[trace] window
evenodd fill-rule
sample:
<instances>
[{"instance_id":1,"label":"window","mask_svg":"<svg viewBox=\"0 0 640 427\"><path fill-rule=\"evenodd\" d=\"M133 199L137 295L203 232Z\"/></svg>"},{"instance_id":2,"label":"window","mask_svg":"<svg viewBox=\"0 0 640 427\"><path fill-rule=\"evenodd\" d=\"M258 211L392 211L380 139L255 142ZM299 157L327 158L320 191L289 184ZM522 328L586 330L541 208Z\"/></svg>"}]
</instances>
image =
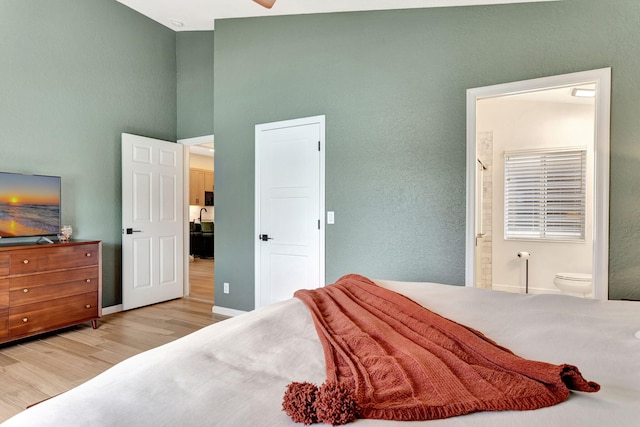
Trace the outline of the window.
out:
<instances>
[{"instance_id":1,"label":"window","mask_svg":"<svg viewBox=\"0 0 640 427\"><path fill-rule=\"evenodd\" d=\"M505 153L505 239L585 240L586 186L586 149L572 149L568 150L515 152Z\"/></svg>"}]
</instances>

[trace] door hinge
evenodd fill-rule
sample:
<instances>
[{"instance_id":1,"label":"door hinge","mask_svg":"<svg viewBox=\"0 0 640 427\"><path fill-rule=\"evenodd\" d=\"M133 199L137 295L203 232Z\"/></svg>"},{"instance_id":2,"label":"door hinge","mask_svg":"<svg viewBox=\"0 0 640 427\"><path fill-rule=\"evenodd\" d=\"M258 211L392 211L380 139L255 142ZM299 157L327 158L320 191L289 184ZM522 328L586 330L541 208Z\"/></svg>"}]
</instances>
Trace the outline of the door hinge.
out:
<instances>
[{"instance_id":1,"label":"door hinge","mask_svg":"<svg viewBox=\"0 0 640 427\"><path fill-rule=\"evenodd\" d=\"M321 151L321 141L318 141L318 151Z\"/></svg>"},{"instance_id":2,"label":"door hinge","mask_svg":"<svg viewBox=\"0 0 640 427\"><path fill-rule=\"evenodd\" d=\"M318 220L318 230L322 229L321 228L321 222L319 218Z\"/></svg>"}]
</instances>

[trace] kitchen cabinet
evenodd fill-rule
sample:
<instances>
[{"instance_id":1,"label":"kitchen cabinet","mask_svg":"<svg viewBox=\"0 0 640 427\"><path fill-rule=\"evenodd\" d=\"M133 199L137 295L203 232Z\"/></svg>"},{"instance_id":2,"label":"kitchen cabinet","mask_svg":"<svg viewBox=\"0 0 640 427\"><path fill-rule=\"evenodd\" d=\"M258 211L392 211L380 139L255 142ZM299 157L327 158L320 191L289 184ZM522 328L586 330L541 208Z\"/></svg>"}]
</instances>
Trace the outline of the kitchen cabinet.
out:
<instances>
[{"instance_id":1,"label":"kitchen cabinet","mask_svg":"<svg viewBox=\"0 0 640 427\"><path fill-rule=\"evenodd\" d=\"M205 205L205 192L214 192L214 172L211 170L207 170L192 168L191 167L189 176L190 184L190 190L189 205Z\"/></svg>"}]
</instances>

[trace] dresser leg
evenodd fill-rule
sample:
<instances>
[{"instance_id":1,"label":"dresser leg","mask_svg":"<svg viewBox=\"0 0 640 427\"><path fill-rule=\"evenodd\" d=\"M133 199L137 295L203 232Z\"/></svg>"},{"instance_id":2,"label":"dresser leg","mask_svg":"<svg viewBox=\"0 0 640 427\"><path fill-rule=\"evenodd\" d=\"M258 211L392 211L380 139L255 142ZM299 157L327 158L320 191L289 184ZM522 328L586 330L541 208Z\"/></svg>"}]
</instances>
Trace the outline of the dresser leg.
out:
<instances>
[{"instance_id":1,"label":"dresser leg","mask_svg":"<svg viewBox=\"0 0 640 427\"><path fill-rule=\"evenodd\" d=\"M92 319L94 320L91 320L92 327L93 329L97 329L98 325L98 323L97 319Z\"/></svg>"}]
</instances>

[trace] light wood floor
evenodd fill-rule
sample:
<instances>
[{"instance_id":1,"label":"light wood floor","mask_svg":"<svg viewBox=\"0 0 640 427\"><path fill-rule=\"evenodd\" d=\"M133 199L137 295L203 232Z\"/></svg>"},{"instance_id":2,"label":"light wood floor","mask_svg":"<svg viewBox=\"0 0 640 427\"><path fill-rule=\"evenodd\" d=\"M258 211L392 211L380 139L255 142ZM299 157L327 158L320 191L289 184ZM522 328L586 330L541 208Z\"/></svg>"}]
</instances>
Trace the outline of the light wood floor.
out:
<instances>
[{"instance_id":1,"label":"light wood floor","mask_svg":"<svg viewBox=\"0 0 640 427\"><path fill-rule=\"evenodd\" d=\"M126 358L171 341L226 318L211 312L212 305L192 298L184 298L133 310L107 315L100 319L98 329L93 330L88 323L36 338L0 345L0 423L28 406L70 389L93 377Z\"/></svg>"},{"instance_id":2,"label":"light wood floor","mask_svg":"<svg viewBox=\"0 0 640 427\"><path fill-rule=\"evenodd\" d=\"M189 263L190 291L190 297L209 302L213 304L214 300L214 273L215 263L213 259L204 259L196 258L194 261Z\"/></svg>"}]
</instances>

